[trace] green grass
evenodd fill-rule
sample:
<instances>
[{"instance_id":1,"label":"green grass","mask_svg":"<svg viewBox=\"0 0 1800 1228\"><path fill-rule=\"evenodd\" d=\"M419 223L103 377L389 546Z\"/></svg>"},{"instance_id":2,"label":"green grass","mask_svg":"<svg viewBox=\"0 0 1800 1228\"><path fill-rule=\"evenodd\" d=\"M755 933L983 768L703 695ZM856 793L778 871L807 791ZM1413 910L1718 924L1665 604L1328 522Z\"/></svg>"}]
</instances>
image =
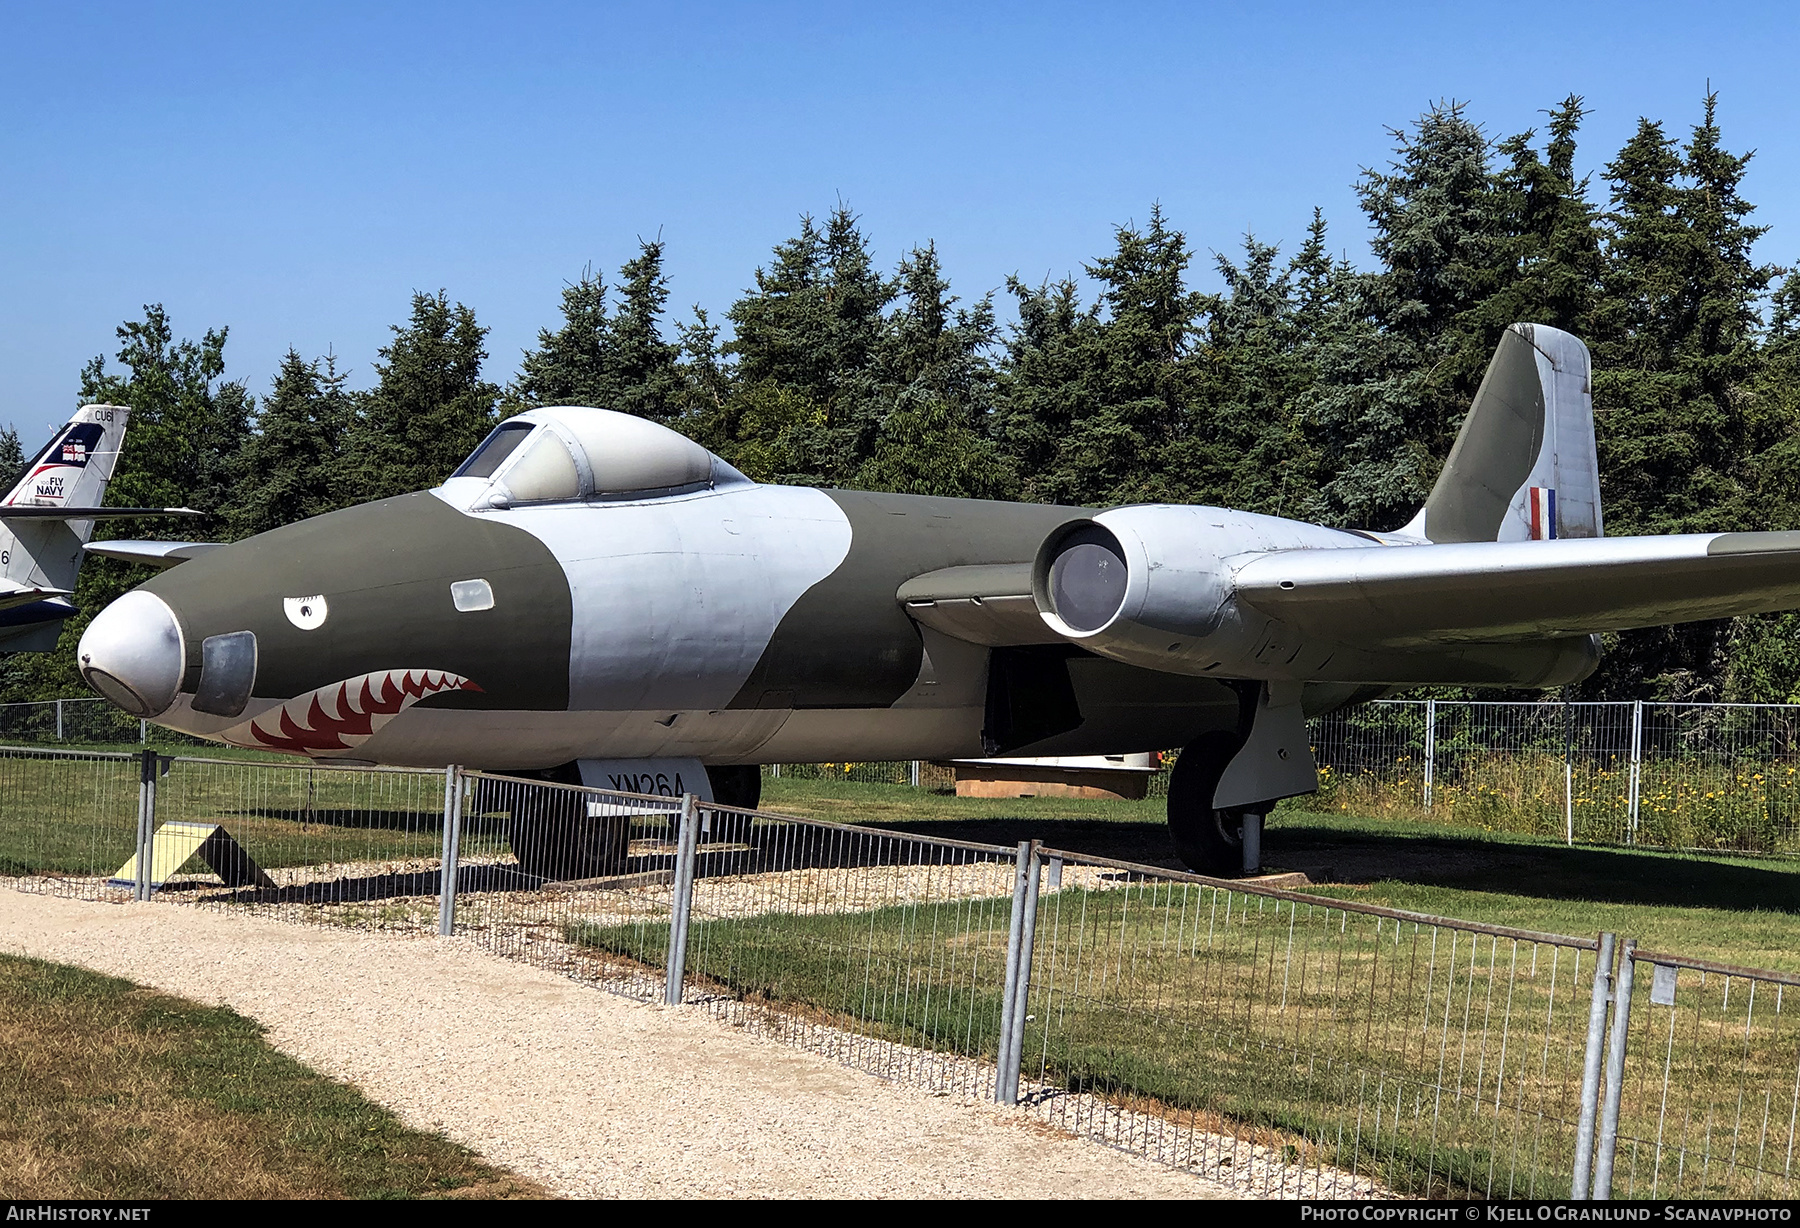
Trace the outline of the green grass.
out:
<instances>
[{"instance_id":1,"label":"green grass","mask_svg":"<svg viewBox=\"0 0 1800 1228\"><path fill-rule=\"evenodd\" d=\"M1800 972L1800 859L1732 854L1690 854L1586 845L1568 847L1553 838L1406 819L1384 819L1283 807L1271 817L1265 835L1265 866L1305 871L1315 880L1314 894L1519 928L1586 937L1607 929L1654 949L1741 965ZM967 799L898 786L845 784L765 779L764 807L770 810L1009 846L1034 837L1054 847L1175 868L1161 801L1105 802L1048 798Z\"/></svg>"},{"instance_id":2,"label":"green grass","mask_svg":"<svg viewBox=\"0 0 1800 1228\"><path fill-rule=\"evenodd\" d=\"M1585 936L1608 930L1650 949L1744 966L1800 973L1800 860L1581 846L1508 833L1475 833L1449 826L1282 811L1271 824L1266 841L1269 861L1309 869L1316 877L1340 879L1307 889L1314 894L1525 929Z\"/></svg>"},{"instance_id":3,"label":"green grass","mask_svg":"<svg viewBox=\"0 0 1800 1228\"><path fill-rule=\"evenodd\" d=\"M1626 843L1663 848L1800 854L1800 769L1765 758L1723 761L1703 756L1646 759L1640 766L1638 828L1630 832L1630 768L1623 755L1600 762L1582 759L1567 779L1561 753L1471 750L1440 753L1431 809L1425 809L1418 765L1401 762L1387 770L1339 772L1327 764L1321 771L1319 792L1293 803L1301 809L1449 823L1461 827L1563 838L1571 825L1577 842Z\"/></svg>"},{"instance_id":4,"label":"green grass","mask_svg":"<svg viewBox=\"0 0 1800 1228\"><path fill-rule=\"evenodd\" d=\"M284 755L276 767L257 751L220 755L221 763L176 762L158 783L157 822L220 822L264 869L349 862L389 862L436 857L441 845L443 786L441 774L312 769ZM78 756L0 755L0 874L108 875L116 871L134 851L140 767L136 760L94 760ZM478 818L468 824L463 845L466 855L476 856L505 847L496 819Z\"/></svg>"},{"instance_id":5,"label":"green grass","mask_svg":"<svg viewBox=\"0 0 1800 1228\"><path fill-rule=\"evenodd\" d=\"M544 1192L443 1137L411 1129L350 1086L329 1079L269 1047L258 1025L226 1008L206 1007L74 967L0 955L0 1183L12 1199L129 1199L534 1197Z\"/></svg>"}]
</instances>

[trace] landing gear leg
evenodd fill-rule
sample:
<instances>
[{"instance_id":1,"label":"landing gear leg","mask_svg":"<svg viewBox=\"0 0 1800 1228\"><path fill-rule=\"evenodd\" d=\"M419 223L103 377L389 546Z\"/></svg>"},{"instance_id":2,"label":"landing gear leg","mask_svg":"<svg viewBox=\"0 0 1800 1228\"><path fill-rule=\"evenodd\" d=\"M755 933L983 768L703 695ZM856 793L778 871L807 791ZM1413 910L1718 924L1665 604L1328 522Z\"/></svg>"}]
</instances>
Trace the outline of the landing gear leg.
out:
<instances>
[{"instance_id":1,"label":"landing gear leg","mask_svg":"<svg viewBox=\"0 0 1800 1228\"><path fill-rule=\"evenodd\" d=\"M1224 770L1239 748L1240 738L1228 733L1207 734L1182 751L1170 778L1167 812L1170 832L1178 857L1195 872L1214 877L1236 877L1260 871L1262 814L1248 809L1216 809L1210 804Z\"/></svg>"}]
</instances>

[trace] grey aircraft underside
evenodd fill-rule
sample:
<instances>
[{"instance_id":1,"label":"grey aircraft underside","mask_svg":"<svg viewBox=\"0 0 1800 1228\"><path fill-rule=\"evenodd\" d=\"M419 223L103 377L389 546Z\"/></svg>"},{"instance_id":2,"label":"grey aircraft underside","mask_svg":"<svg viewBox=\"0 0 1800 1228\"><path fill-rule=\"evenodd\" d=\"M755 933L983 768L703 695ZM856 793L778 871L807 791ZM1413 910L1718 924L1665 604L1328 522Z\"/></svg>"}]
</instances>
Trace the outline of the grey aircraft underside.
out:
<instances>
[{"instance_id":1,"label":"grey aircraft underside","mask_svg":"<svg viewBox=\"0 0 1800 1228\"><path fill-rule=\"evenodd\" d=\"M1277 800L1317 786L1303 720L1413 683L1553 687L1593 671L1601 631L1800 607L1800 533L1603 537L1585 346L1554 328L1515 324L1504 336L1438 483L1416 518L1395 533L1346 531L1220 508L1160 505L1096 510L756 484L687 438L645 420L596 408L547 407L506 420L443 486L314 518L236 543L98 542L87 550L167 568L96 616L78 648L83 677L125 711L204 738L346 762L470 766L573 783L685 789L725 803L754 804L760 763L1131 753L1184 746L1170 784L1170 826L1182 858L1207 873L1238 870L1243 838ZM623 855L617 835L571 841L600 851L544 871L579 876Z\"/></svg>"}]
</instances>

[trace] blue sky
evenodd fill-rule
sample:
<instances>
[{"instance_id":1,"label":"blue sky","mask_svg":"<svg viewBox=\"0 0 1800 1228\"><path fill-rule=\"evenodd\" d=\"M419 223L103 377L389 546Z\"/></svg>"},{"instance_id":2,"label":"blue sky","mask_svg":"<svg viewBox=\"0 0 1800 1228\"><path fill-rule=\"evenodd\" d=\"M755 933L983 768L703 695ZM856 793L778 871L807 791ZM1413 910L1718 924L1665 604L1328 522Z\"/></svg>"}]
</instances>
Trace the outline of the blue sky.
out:
<instances>
[{"instance_id":1,"label":"blue sky","mask_svg":"<svg viewBox=\"0 0 1800 1228\"><path fill-rule=\"evenodd\" d=\"M333 349L359 386L412 290L445 288L491 328L489 377L504 381L584 264L611 272L644 236L663 234L678 315L696 301L721 314L800 215L849 201L889 266L911 245L935 238L957 293L974 298L1015 272L1030 280L1072 272L1107 248L1112 225L1144 217L1155 200L1201 251L1233 249L1246 229L1291 250L1315 204L1325 209L1340 248L1366 262L1365 230L1350 187L1360 168L1387 159L1388 134L1438 97L1461 97L1494 134L1517 132L1572 90L1589 101L1582 162L1596 171L1646 114L1685 134L1710 79L1730 148L1759 150L1745 190L1768 226L1762 257L1784 263L1800 256L1800 22L1777 5L870 5L814 4L52 5L7 3L0 60L0 420L15 422L28 448L72 407L82 361L115 348L113 328L148 302L166 303L181 334L229 324L228 371L260 394L289 345L310 356Z\"/></svg>"}]
</instances>

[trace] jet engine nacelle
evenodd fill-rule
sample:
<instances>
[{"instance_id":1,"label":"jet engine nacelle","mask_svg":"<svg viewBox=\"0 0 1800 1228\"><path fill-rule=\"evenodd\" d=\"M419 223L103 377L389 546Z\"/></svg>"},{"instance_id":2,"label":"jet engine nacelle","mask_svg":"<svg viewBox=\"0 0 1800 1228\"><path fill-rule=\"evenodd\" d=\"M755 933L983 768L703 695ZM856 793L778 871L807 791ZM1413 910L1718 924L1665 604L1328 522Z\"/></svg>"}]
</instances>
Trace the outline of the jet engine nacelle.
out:
<instances>
[{"instance_id":1,"label":"jet engine nacelle","mask_svg":"<svg viewBox=\"0 0 1800 1228\"><path fill-rule=\"evenodd\" d=\"M1268 675L1271 651L1284 638L1277 623L1236 599L1233 578L1236 566L1272 551L1370 546L1368 537L1267 516L1210 507L1155 505L1118 508L1063 526L1041 545L1033 569L1033 594L1040 613L1054 630L1100 655L1162 671L1244 677Z\"/></svg>"}]
</instances>

